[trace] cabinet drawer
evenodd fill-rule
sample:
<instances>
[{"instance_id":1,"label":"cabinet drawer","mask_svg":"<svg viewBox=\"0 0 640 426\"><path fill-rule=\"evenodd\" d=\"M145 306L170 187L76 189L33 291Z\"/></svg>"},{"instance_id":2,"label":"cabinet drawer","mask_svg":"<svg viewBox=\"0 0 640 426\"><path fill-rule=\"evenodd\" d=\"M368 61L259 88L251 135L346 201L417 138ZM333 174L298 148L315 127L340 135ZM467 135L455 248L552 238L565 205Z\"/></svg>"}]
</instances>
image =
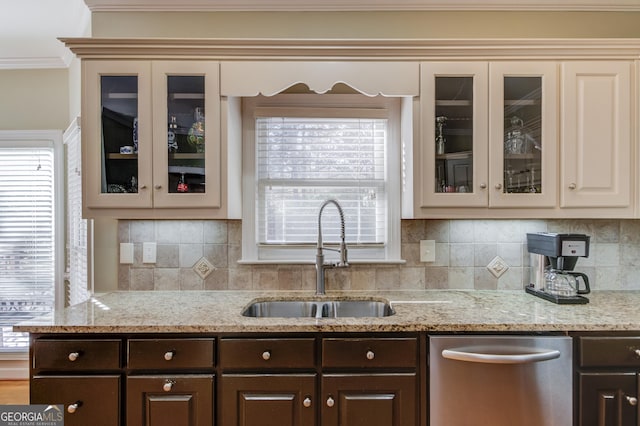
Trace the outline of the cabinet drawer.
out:
<instances>
[{"instance_id":1,"label":"cabinet drawer","mask_svg":"<svg viewBox=\"0 0 640 426\"><path fill-rule=\"evenodd\" d=\"M368 339L350 338L325 338L322 343L322 366L326 368L416 368L417 362L417 351L418 346L416 338L372 338Z\"/></svg>"},{"instance_id":2,"label":"cabinet drawer","mask_svg":"<svg viewBox=\"0 0 640 426\"><path fill-rule=\"evenodd\" d=\"M33 365L34 369L51 370L83 371L92 370L118 370L121 366L121 340L54 340L40 339L35 341L33 352Z\"/></svg>"},{"instance_id":3,"label":"cabinet drawer","mask_svg":"<svg viewBox=\"0 0 640 426\"><path fill-rule=\"evenodd\" d=\"M30 404L41 404L64 405L64 425L69 426L85 426L89 425L102 426L116 426L120 424L120 376L114 375L93 375L89 376L34 376L30 382Z\"/></svg>"},{"instance_id":4,"label":"cabinet drawer","mask_svg":"<svg viewBox=\"0 0 640 426\"><path fill-rule=\"evenodd\" d=\"M640 337L579 337L579 362L581 367L588 367L607 366L611 367L622 366L620 367L631 366L636 367L640 366Z\"/></svg>"},{"instance_id":5,"label":"cabinet drawer","mask_svg":"<svg viewBox=\"0 0 640 426\"><path fill-rule=\"evenodd\" d=\"M200 369L212 368L214 364L214 339L185 338L187 339L128 339L128 368L135 370L159 370Z\"/></svg>"},{"instance_id":6,"label":"cabinet drawer","mask_svg":"<svg viewBox=\"0 0 640 426\"><path fill-rule=\"evenodd\" d=\"M315 365L315 338L294 338L292 339L221 339L220 344L220 366L224 369L230 370L301 369L312 369Z\"/></svg>"}]
</instances>

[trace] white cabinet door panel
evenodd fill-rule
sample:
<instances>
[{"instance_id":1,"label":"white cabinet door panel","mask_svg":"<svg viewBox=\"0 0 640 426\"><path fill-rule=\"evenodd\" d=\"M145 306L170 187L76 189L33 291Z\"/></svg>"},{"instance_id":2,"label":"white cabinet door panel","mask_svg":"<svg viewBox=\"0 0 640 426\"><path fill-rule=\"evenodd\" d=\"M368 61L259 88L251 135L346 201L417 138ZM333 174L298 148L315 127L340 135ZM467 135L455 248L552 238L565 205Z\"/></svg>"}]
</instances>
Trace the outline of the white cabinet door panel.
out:
<instances>
[{"instance_id":1,"label":"white cabinet door panel","mask_svg":"<svg viewBox=\"0 0 640 426\"><path fill-rule=\"evenodd\" d=\"M562 128L561 151L561 208L628 207L631 203L632 180L631 117L631 76L633 64L629 61L579 61L563 63L562 68Z\"/></svg>"}]
</instances>

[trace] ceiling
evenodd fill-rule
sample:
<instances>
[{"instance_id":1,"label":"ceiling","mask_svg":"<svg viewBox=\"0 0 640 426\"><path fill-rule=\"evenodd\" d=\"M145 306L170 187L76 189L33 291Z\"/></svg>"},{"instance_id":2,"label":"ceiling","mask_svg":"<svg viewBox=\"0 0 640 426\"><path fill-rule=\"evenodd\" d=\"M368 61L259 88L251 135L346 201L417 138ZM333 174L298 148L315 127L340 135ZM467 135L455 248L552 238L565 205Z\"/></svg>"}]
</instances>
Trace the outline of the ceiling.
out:
<instances>
[{"instance_id":1,"label":"ceiling","mask_svg":"<svg viewBox=\"0 0 640 426\"><path fill-rule=\"evenodd\" d=\"M57 38L62 37L81 37L90 35L90 12L115 11L201 10L208 11L235 10L450 10L571 10L594 11L640 11L640 0L427 0L184 0L180 1L172 0L0 0L0 69L63 68L69 65L72 55Z\"/></svg>"}]
</instances>

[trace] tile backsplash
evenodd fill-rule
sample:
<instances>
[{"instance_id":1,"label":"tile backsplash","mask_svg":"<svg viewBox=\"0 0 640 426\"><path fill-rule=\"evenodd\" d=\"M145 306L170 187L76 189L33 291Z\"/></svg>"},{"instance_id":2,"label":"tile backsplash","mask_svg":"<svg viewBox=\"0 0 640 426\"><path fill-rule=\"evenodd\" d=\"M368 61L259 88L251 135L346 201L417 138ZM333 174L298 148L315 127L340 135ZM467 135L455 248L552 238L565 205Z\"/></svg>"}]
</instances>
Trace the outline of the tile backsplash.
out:
<instances>
[{"instance_id":1,"label":"tile backsplash","mask_svg":"<svg viewBox=\"0 0 640 426\"><path fill-rule=\"evenodd\" d=\"M591 236L590 256L579 260L576 269L589 275L592 290L640 289L640 220L402 220L402 256L406 264L355 264L346 269L326 270L327 290L420 289L521 289L529 280L529 256L526 249L526 233L543 231L584 233ZM241 256L241 222L237 220L121 220L118 224L119 243L134 243L134 264L119 264L118 286L121 290L315 290L315 269L312 258L308 265L266 264L247 265L237 263ZM436 261L428 263L420 262L419 251L420 240L436 240ZM156 264L142 263L142 246L144 242L157 242ZM508 268L498 279L487 267L497 260Z\"/></svg>"}]
</instances>

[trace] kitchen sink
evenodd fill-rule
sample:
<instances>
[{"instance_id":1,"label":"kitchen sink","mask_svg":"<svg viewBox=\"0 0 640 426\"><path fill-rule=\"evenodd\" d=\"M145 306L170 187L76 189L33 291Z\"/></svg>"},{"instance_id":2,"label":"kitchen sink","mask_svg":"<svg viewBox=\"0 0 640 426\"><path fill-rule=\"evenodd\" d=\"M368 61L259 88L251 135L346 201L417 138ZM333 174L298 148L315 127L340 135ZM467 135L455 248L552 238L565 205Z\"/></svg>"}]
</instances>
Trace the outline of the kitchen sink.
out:
<instances>
[{"instance_id":1,"label":"kitchen sink","mask_svg":"<svg viewBox=\"0 0 640 426\"><path fill-rule=\"evenodd\" d=\"M243 310L242 315L248 317L270 318L274 317L295 318L305 317L318 318L363 317L384 317L393 315L395 312L387 301L375 300L269 300L267 301L259 301L253 302Z\"/></svg>"}]
</instances>

